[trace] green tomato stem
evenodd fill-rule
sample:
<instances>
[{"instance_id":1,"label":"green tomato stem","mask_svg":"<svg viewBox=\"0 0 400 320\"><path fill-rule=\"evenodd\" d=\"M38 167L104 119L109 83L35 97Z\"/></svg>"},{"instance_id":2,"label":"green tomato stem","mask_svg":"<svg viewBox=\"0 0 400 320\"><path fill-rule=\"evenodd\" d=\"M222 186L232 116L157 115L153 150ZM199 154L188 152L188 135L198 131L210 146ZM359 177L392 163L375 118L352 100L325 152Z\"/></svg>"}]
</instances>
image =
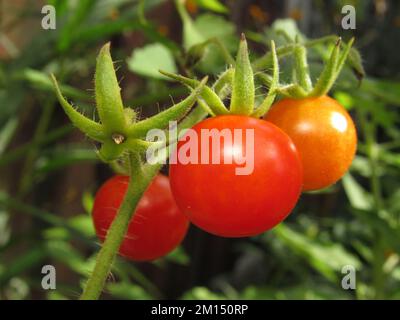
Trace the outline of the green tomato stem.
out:
<instances>
[{"instance_id":1,"label":"green tomato stem","mask_svg":"<svg viewBox=\"0 0 400 320\"><path fill-rule=\"evenodd\" d=\"M218 96L211 88L206 85L205 84L201 92L201 97L212 112L212 114L217 115L228 114L229 112L225 106L222 101ZM170 78L180 82L188 87L193 89L197 87L200 83L198 80L189 78L179 75L160 70L159 71L160 73Z\"/></svg>"},{"instance_id":2,"label":"green tomato stem","mask_svg":"<svg viewBox=\"0 0 400 320\"><path fill-rule=\"evenodd\" d=\"M129 222L133 217L134 212L138 202L149 184L161 167L161 164L151 165L145 165L141 164L138 154L131 154L127 160L129 164L130 180L126 194L119 210L109 230L105 241L97 257L95 267L90 277L87 282L83 293L80 299L87 300L98 299L104 286L107 276L111 269L111 267L127 229ZM200 107L196 107L178 126L178 131L191 127L198 122L205 118L207 114ZM167 159L159 159L161 163Z\"/></svg>"},{"instance_id":3,"label":"green tomato stem","mask_svg":"<svg viewBox=\"0 0 400 320\"><path fill-rule=\"evenodd\" d=\"M99 298L118 251L128 228L130 222L134 215L135 210L140 199L151 181L157 173L160 167L160 165L152 166L145 170L138 153L133 153L129 155L130 165L130 178L127 190L118 212L109 229L105 240L97 256L96 263L92 273L86 284L85 288L80 298L82 300L94 300Z\"/></svg>"},{"instance_id":4,"label":"green tomato stem","mask_svg":"<svg viewBox=\"0 0 400 320\"><path fill-rule=\"evenodd\" d=\"M269 51L261 57L256 60L252 63L254 73L255 72L267 69L271 67L273 58L271 52ZM335 41L339 38L334 35L327 36L305 42L303 45L307 48L316 46L326 42ZM276 49L277 57L281 58L290 54L294 51L293 50L298 44L293 43L281 47Z\"/></svg>"}]
</instances>

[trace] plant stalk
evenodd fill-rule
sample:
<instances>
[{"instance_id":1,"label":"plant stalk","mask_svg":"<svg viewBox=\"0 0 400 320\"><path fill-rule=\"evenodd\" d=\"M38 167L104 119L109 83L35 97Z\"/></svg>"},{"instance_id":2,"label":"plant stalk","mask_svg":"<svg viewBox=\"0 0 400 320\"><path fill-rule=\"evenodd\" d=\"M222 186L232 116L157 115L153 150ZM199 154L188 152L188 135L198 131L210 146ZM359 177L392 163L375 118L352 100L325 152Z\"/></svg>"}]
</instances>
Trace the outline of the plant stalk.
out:
<instances>
[{"instance_id":1,"label":"plant stalk","mask_svg":"<svg viewBox=\"0 0 400 320\"><path fill-rule=\"evenodd\" d=\"M158 172L159 166L152 166L149 170L145 170L138 153L133 153L129 155L130 171L130 178L126 194L116 216L109 229L105 240L97 256L95 267L90 277L87 282L83 292L80 298L82 300L94 300L98 299L102 291L111 268L127 230L130 222L134 215L135 210L140 199L151 181Z\"/></svg>"}]
</instances>

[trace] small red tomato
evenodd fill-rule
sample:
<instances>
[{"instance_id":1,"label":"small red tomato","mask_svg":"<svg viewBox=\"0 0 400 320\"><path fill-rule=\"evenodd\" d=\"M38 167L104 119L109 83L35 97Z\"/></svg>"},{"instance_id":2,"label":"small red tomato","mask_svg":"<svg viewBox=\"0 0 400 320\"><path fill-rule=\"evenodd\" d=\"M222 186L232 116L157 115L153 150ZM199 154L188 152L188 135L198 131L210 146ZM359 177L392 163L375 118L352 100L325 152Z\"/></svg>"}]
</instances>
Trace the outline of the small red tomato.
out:
<instances>
[{"instance_id":1,"label":"small red tomato","mask_svg":"<svg viewBox=\"0 0 400 320\"><path fill-rule=\"evenodd\" d=\"M245 116L229 115L210 118L197 124L183 136L178 143L176 160L170 164L170 181L173 194L181 211L186 214L191 222L205 231L219 236L230 237L241 237L257 235L272 228L286 217L294 207L299 197L302 186L302 171L300 159L293 143L285 133L274 125L265 121ZM180 157L187 152L187 144L193 135L199 138L193 143L198 153L198 162L194 161L188 163ZM239 166L237 159L241 157L248 159ZM223 132L233 139L221 138ZM237 168L248 168L239 174ZM211 157L221 158L213 163ZM229 163L230 156L236 160ZM209 161L200 160L204 156ZM221 143L211 143L217 140ZM251 136L250 131L253 135L253 144ZM207 139L207 133L211 138Z\"/></svg>"},{"instance_id":2,"label":"small red tomato","mask_svg":"<svg viewBox=\"0 0 400 320\"><path fill-rule=\"evenodd\" d=\"M120 247L119 253L123 256L136 261L147 261L156 259L167 254L179 245L183 239L188 229L188 220L179 210L174 200L172 195L168 178L162 175L158 175L152 182L141 198L139 202L133 218L130 223L124 239ZM97 236L103 241L111 224L117 213L127 189L130 177L117 175L111 178L104 183L98 191L95 198L92 216Z\"/></svg>"},{"instance_id":3,"label":"small red tomato","mask_svg":"<svg viewBox=\"0 0 400 320\"><path fill-rule=\"evenodd\" d=\"M347 111L335 100L327 96L316 97L318 98L297 99L284 99L276 103L266 115L265 120L272 122L288 134L294 142L302 160L304 175L303 181L305 191L321 189L330 186L342 177L348 169L355 155L357 140L356 130L353 122Z\"/></svg>"}]
</instances>

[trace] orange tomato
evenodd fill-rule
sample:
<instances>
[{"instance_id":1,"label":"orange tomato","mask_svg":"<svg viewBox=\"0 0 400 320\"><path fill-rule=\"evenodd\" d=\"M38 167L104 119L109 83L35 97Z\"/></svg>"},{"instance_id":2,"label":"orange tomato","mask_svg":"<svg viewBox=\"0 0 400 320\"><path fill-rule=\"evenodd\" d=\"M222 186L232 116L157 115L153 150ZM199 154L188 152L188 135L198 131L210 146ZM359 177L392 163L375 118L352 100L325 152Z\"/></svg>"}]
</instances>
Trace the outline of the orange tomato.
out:
<instances>
[{"instance_id":1,"label":"orange tomato","mask_svg":"<svg viewBox=\"0 0 400 320\"><path fill-rule=\"evenodd\" d=\"M274 104L265 117L265 120L270 121L287 133L293 141L300 155L302 160L304 175L303 180L303 190L307 191L321 189L330 186L341 178L348 169L354 157L357 143L357 136L354 123L347 111L335 100L327 96L316 97L318 98L295 99L284 99Z\"/></svg>"}]
</instances>

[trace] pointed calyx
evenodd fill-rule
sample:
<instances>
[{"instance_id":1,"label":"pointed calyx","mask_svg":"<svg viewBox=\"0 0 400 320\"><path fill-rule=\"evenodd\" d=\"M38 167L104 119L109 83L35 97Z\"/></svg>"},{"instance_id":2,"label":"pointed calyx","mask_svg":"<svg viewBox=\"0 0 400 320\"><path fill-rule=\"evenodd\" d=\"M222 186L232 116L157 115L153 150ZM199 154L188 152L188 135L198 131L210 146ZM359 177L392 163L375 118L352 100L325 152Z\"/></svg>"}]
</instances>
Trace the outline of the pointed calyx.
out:
<instances>
[{"instance_id":1,"label":"pointed calyx","mask_svg":"<svg viewBox=\"0 0 400 320\"><path fill-rule=\"evenodd\" d=\"M247 44L244 34L242 34L236 60L227 70L220 74L215 82L211 87L205 85L197 100L199 106L211 116L230 114L246 115L258 118L265 114L273 103L277 94L294 98L316 97L327 94L336 80L346 61L347 57L351 57L349 62L352 68L357 70L358 74L364 74L358 52L352 48L353 38L347 44L343 44L340 38L333 35L300 43L299 39L277 49L273 40L270 45L271 50L251 64L250 62ZM312 84L307 58L307 47L330 43L331 41L335 44L328 60L315 85ZM295 64L293 72L293 82L289 84L279 84L279 68L278 57L282 57L293 54ZM159 71L164 75L175 80L192 89L199 85L199 81L175 74ZM268 88L261 103L256 106L255 97L255 79L264 88ZM226 107L223 101L230 98L230 107ZM261 72L262 68L268 72Z\"/></svg>"},{"instance_id":2,"label":"pointed calyx","mask_svg":"<svg viewBox=\"0 0 400 320\"><path fill-rule=\"evenodd\" d=\"M125 126L125 122L123 109L123 105L121 97L120 90L113 63L110 53L110 43L106 43L101 49L97 59L95 77L95 87L96 105L99 117L101 122L111 134L114 130L119 130Z\"/></svg>"},{"instance_id":3,"label":"pointed calyx","mask_svg":"<svg viewBox=\"0 0 400 320\"><path fill-rule=\"evenodd\" d=\"M255 106L255 96L254 73L250 62L246 39L243 33L242 35L235 64L219 75L212 87L205 86L197 100L200 107L211 116L234 114L246 115L256 117L261 117L269 108L272 104L276 95L279 78L279 71L278 60L274 42L271 43L272 71L272 76L260 73L262 84L267 86L269 89L264 99L260 105ZM164 75L175 80L192 89L199 85L199 81L179 75L159 70ZM223 102L226 98L230 98L230 105L228 109Z\"/></svg>"},{"instance_id":4,"label":"pointed calyx","mask_svg":"<svg viewBox=\"0 0 400 320\"><path fill-rule=\"evenodd\" d=\"M127 152L139 153L144 153L146 149L151 143L144 140L148 131L152 129L165 129L168 125L170 121L178 121L188 112L203 91L208 78L206 77L201 81L196 81L191 87L192 92L187 98L168 109L154 116L137 122L136 115L133 109L128 108L124 108L121 97L120 90L113 63L110 53L110 46L108 42L100 51L97 60L95 78L96 108L101 122L96 122L82 114L77 110L64 98L54 75L51 75L56 95L65 112L73 124L80 130L94 140L102 144L98 153L99 157L104 161L109 162L117 159Z\"/></svg>"},{"instance_id":5,"label":"pointed calyx","mask_svg":"<svg viewBox=\"0 0 400 320\"><path fill-rule=\"evenodd\" d=\"M247 42L244 34L242 34L237 55L232 86L232 93L230 107L230 111L235 114L249 115L253 112L254 108L254 104L255 92L253 71L251 65L248 51Z\"/></svg>"},{"instance_id":6,"label":"pointed calyx","mask_svg":"<svg viewBox=\"0 0 400 320\"><path fill-rule=\"evenodd\" d=\"M294 79L294 83L287 85L282 85L278 87L278 92L286 97L297 98L317 97L327 94L335 82L341 71L351 51L354 40L353 37L347 44L343 44L341 38L334 39L335 43L329 58L324 67L314 86L312 84L309 73L305 45L296 43L293 52L295 62ZM357 70L361 70L359 66Z\"/></svg>"}]
</instances>

